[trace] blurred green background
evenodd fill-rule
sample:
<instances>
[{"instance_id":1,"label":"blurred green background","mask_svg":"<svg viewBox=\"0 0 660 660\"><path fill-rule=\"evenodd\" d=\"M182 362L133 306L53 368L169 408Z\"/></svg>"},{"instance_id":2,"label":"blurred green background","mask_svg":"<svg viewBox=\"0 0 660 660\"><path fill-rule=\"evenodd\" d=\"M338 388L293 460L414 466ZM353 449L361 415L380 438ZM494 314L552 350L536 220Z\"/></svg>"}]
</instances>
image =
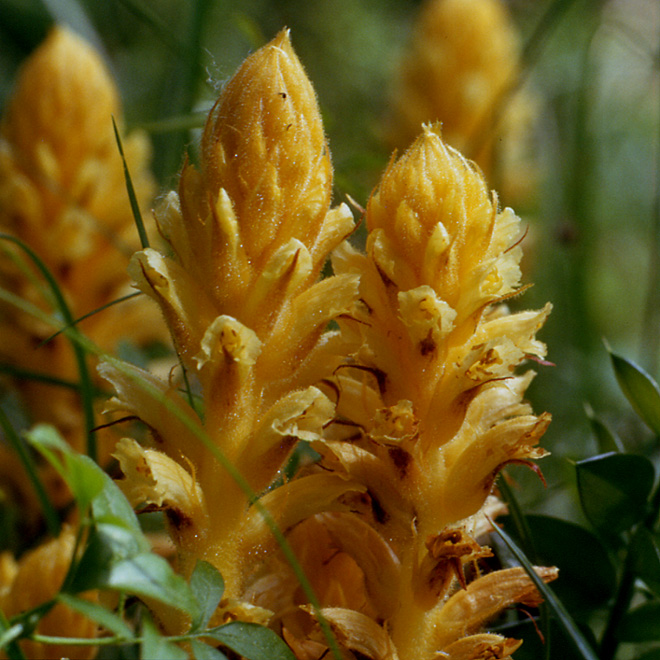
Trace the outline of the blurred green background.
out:
<instances>
[{"instance_id":1,"label":"blurred green background","mask_svg":"<svg viewBox=\"0 0 660 660\"><path fill-rule=\"evenodd\" d=\"M512 0L509 5L524 44L523 81L538 97L538 115L532 142L539 187L524 208L515 208L528 225L524 280L536 285L512 305L535 308L550 300L555 309L541 337L549 346L549 358L556 366L542 366L530 392L536 411L549 410L555 418L543 443L554 455L541 464L548 483L547 491L534 475L517 468L511 473L524 486L519 495L531 509L571 518L578 516L574 503L572 462L597 452L584 405L623 437L629 449L649 447L647 434L616 387L603 339L617 352L635 360L657 378L660 336L660 192L658 178L660 118L660 4L655 0ZM420 2L405 0L0 0L0 105L5 103L20 62L40 43L53 21L66 22L102 50L120 86L128 127L146 127L154 141L154 169L164 190L172 186L186 147L194 159L196 133L215 97L245 56L285 26L290 27L293 44L318 92L336 172L336 202L350 195L363 206L390 155L380 133L390 86Z\"/></svg>"}]
</instances>

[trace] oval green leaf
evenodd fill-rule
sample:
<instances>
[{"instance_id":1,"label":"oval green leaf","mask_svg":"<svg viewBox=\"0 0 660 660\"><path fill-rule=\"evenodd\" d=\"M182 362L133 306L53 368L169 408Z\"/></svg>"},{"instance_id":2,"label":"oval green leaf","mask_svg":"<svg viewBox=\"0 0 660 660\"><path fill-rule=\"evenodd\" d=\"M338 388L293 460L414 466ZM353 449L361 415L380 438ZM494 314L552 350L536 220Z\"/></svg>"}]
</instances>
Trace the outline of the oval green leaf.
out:
<instances>
[{"instance_id":1,"label":"oval green leaf","mask_svg":"<svg viewBox=\"0 0 660 660\"><path fill-rule=\"evenodd\" d=\"M219 642L248 660L295 660L293 653L280 637L273 631L257 624L240 622L236 621L213 629L206 634Z\"/></svg>"},{"instance_id":2,"label":"oval green leaf","mask_svg":"<svg viewBox=\"0 0 660 660\"><path fill-rule=\"evenodd\" d=\"M615 375L622 391L637 413L655 434L660 436L660 388L655 380L639 366L623 357L610 353Z\"/></svg>"},{"instance_id":3,"label":"oval green leaf","mask_svg":"<svg viewBox=\"0 0 660 660\"><path fill-rule=\"evenodd\" d=\"M191 642L191 647L193 654L194 660L228 660L226 655L217 649L204 643L197 639L193 639Z\"/></svg>"},{"instance_id":4,"label":"oval green leaf","mask_svg":"<svg viewBox=\"0 0 660 660\"><path fill-rule=\"evenodd\" d=\"M631 454L617 454L612 453L598 456L578 462L576 466L577 474L578 490L583 511L593 526L606 537L625 531L644 518L647 508L647 501L655 479L655 471L652 463L644 457Z\"/></svg>"},{"instance_id":5,"label":"oval green leaf","mask_svg":"<svg viewBox=\"0 0 660 660\"><path fill-rule=\"evenodd\" d=\"M84 616L97 623L107 630L124 639L129 640L133 637L133 631L123 620L120 616L99 604L91 601L64 593L59 593L56 599L71 609L83 614Z\"/></svg>"},{"instance_id":6,"label":"oval green leaf","mask_svg":"<svg viewBox=\"0 0 660 660\"><path fill-rule=\"evenodd\" d=\"M215 611L222 597L224 590L224 582L222 577L218 570L208 562L202 561L198 561L192 574L190 580L190 586L192 593L198 604L200 613L198 618L193 622L192 631L198 631L204 628L208 623Z\"/></svg>"},{"instance_id":7,"label":"oval green leaf","mask_svg":"<svg viewBox=\"0 0 660 660\"><path fill-rule=\"evenodd\" d=\"M617 636L620 641L625 642L641 642L658 641L660 638L660 601L653 601L644 604L628 612L623 619L619 628Z\"/></svg>"},{"instance_id":8,"label":"oval green leaf","mask_svg":"<svg viewBox=\"0 0 660 660\"><path fill-rule=\"evenodd\" d=\"M137 596L152 598L189 614L194 618L199 616L198 606L187 582L180 575L176 574L165 559L152 553L142 553L116 563L111 567L106 579L106 586Z\"/></svg>"},{"instance_id":9,"label":"oval green leaf","mask_svg":"<svg viewBox=\"0 0 660 660\"><path fill-rule=\"evenodd\" d=\"M535 561L543 565L558 566L561 578L553 584L554 591L570 612L578 619L585 619L611 598L616 587L616 572L608 552L598 537L588 529L571 522L545 515L526 515L525 519L536 551ZM505 519L506 529L510 527Z\"/></svg>"},{"instance_id":10,"label":"oval green leaf","mask_svg":"<svg viewBox=\"0 0 660 660\"><path fill-rule=\"evenodd\" d=\"M660 548L656 539L645 527L641 527L636 533L630 547L632 563L632 567L637 577L641 579L656 596L660 597Z\"/></svg>"}]
</instances>

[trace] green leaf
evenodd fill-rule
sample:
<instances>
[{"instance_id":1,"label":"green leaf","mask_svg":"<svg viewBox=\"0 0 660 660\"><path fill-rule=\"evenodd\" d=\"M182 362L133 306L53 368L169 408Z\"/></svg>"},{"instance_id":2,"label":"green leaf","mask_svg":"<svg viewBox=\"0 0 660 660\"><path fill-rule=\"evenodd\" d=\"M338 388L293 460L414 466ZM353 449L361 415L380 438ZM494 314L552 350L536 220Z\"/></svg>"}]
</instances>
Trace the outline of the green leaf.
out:
<instances>
[{"instance_id":1,"label":"green leaf","mask_svg":"<svg viewBox=\"0 0 660 660\"><path fill-rule=\"evenodd\" d=\"M224 582L222 577L218 570L212 565L204 561L198 561L192 574L190 580L190 587L195 598L199 606L200 613L198 618L193 622L192 629L194 632L200 630L207 626L221 599L224 591Z\"/></svg>"},{"instance_id":2,"label":"green leaf","mask_svg":"<svg viewBox=\"0 0 660 660\"><path fill-rule=\"evenodd\" d=\"M598 444L599 451L602 453L614 452L619 453L624 451L624 447L620 438L601 420L597 418L590 406L585 405L585 411L589 420L592 432L595 437Z\"/></svg>"},{"instance_id":3,"label":"green leaf","mask_svg":"<svg viewBox=\"0 0 660 660\"><path fill-rule=\"evenodd\" d=\"M71 490L80 509L84 511L89 507L92 501L102 491L104 484L104 473L93 460L86 456L74 452L68 444L64 441L55 427L47 424L38 424L25 434L27 439L51 464L65 481ZM61 461L54 452L58 452L63 456Z\"/></svg>"},{"instance_id":4,"label":"green leaf","mask_svg":"<svg viewBox=\"0 0 660 660\"><path fill-rule=\"evenodd\" d=\"M152 598L186 613L195 618L198 614L198 606L187 583L182 576L176 574L165 559L152 553L142 553L118 562L111 567L106 580L107 586L124 592L142 597Z\"/></svg>"},{"instance_id":5,"label":"green leaf","mask_svg":"<svg viewBox=\"0 0 660 660\"><path fill-rule=\"evenodd\" d=\"M67 588L68 593L77 593L97 588L105 588L109 586L110 575L114 565L126 559L141 554L141 545L132 533L121 525L102 523L96 525L90 533L87 545L74 574Z\"/></svg>"},{"instance_id":6,"label":"green leaf","mask_svg":"<svg viewBox=\"0 0 660 660\"><path fill-rule=\"evenodd\" d=\"M605 454L578 462L576 466L579 496L584 513L597 530L606 537L626 530L643 519L647 510L647 501L655 479L655 471L652 463L645 457L629 454Z\"/></svg>"},{"instance_id":7,"label":"green leaf","mask_svg":"<svg viewBox=\"0 0 660 660\"><path fill-rule=\"evenodd\" d=\"M142 631L141 660L187 660L188 656L184 650L168 640L161 635L154 624L148 616L145 616L143 620Z\"/></svg>"},{"instance_id":8,"label":"green leaf","mask_svg":"<svg viewBox=\"0 0 660 660\"><path fill-rule=\"evenodd\" d=\"M236 621L210 630L204 635L211 637L248 660L295 660L293 653L280 637L273 631L257 624L240 622Z\"/></svg>"},{"instance_id":9,"label":"green leaf","mask_svg":"<svg viewBox=\"0 0 660 660\"><path fill-rule=\"evenodd\" d=\"M524 568L537 589L555 616L558 624L565 633L575 649L583 660L598 660L597 655L567 610L551 589L536 573L532 565L520 549L504 530L495 524L494 530L502 539L512 553Z\"/></svg>"},{"instance_id":10,"label":"green leaf","mask_svg":"<svg viewBox=\"0 0 660 660\"><path fill-rule=\"evenodd\" d=\"M639 578L653 591L656 596L660 596L660 550L657 541L649 531L644 527L640 527L635 534L630 548L632 563L632 569Z\"/></svg>"},{"instance_id":11,"label":"green leaf","mask_svg":"<svg viewBox=\"0 0 660 660\"><path fill-rule=\"evenodd\" d=\"M217 649L206 644L197 639L193 639L191 642L191 646L195 660L227 660L227 656Z\"/></svg>"},{"instance_id":12,"label":"green leaf","mask_svg":"<svg viewBox=\"0 0 660 660\"><path fill-rule=\"evenodd\" d=\"M116 614L96 603L64 593L60 593L57 597L57 600L99 624L107 630L124 639L129 640L133 637L133 633L130 627Z\"/></svg>"},{"instance_id":13,"label":"green leaf","mask_svg":"<svg viewBox=\"0 0 660 660\"><path fill-rule=\"evenodd\" d=\"M658 641L660 638L660 601L653 601L644 604L628 612L623 619L617 631L617 637L624 642L635 642Z\"/></svg>"},{"instance_id":14,"label":"green leaf","mask_svg":"<svg viewBox=\"0 0 660 660\"><path fill-rule=\"evenodd\" d=\"M635 363L613 353L609 353L611 358L617 380L621 389L637 413L655 434L660 436L660 388L654 379Z\"/></svg>"},{"instance_id":15,"label":"green leaf","mask_svg":"<svg viewBox=\"0 0 660 660\"><path fill-rule=\"evenodd\" d=\"M558 518L542 515L526 515L525 520L537 551L535 562L545 565L559 567L561 578L553 584L554 591L562 602L576 618L585 619L611 598L616 587L616 570L604 545L594 533L576 524ZM504 523L507 530L511 527L509 519L505 518Z\"/></svg>"},{"instance_id":16,"label":"green leaf","mask_svg":"<svg viewBox=\"0 0 660 660\"><path fill-rule=\"evenodd\" d=\"M660 647L651 650L637 657L637 660L660 660Z\"/></svg>"}]
</instances>

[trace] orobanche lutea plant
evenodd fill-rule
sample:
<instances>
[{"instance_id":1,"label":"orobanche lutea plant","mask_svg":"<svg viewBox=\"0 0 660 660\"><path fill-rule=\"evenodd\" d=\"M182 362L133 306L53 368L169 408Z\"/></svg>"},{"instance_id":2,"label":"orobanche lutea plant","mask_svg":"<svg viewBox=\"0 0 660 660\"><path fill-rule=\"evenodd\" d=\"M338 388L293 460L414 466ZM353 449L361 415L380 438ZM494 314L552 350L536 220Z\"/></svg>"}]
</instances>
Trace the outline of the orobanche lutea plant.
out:
<instances>
[{"instance_id":1,"label":"orobanche lutea plant","mask_svg":"<svg viewBox=\"0 0 660 660\"><path fill-rule=\"evenodd\" d=\"M505 300L520 292L521 222L510 209L501 210L476 167L443 142L439 126L427 126L406 153L391 162L366 207L367 245L363 255L344 240L355 230L348 206L331 207L332 168L315 95L285 31L246 60L211 111L202 134L200 167L184 164L178 191L166 196L155 214L167 251L144 250L135 254L129 269L138 287L161 307L181 362L192 383L186 399L175 376L165 383L147 373L106 362L99 369L117 390L108 410L141 418L152 432L150 445L123 438L115 450L124 476L119 483L134 507L164 511L178 554L178 570L188 576L199 558L213 564L225 578L225 595L215 616L216 623L235 618L266 623L281 634L299 659L329 657L328 629L346 659L508 658L521 642L482 630L485 623L514 602L537 604L541 598L522 567L484 572L478 562L492 553L477 540L502 507L491 491L502 466L543 456L536 443L549 423L549 415L535 416L523 397L533 375L516 369L528 359L543 359L546 347L534 337L550 310L509 313ZM317 598L315 603L271 534L272 521L278 524ZM319 457L294 471L285 469L300 440L310 444ZM175 609L154 608L162 627L173 632L186 628ZM243 478L234 479L214 456L228 461ZM320 279L321 270L330 255L335 275ZM538 568L545 581L555 578L555 569ZM199 438L210 440L214 453Z\"/></svg>"}]
</instances>

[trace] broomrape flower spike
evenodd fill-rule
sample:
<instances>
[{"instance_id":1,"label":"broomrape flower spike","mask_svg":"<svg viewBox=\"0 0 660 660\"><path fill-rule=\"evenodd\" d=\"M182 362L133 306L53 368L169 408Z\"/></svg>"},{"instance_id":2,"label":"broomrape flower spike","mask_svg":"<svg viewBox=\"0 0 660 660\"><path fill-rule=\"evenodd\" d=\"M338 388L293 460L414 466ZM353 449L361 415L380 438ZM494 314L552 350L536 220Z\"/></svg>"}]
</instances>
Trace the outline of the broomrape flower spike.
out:
<instances>
[{"instance_id":1,"label":"broomrape flower spike","mask_svg":"<svg viewBox=\"0 0 660 660\"><path fill-rule=\"evenodd\" d=\"M74 318L80 318L120 298L130 290L126 269L130 254L139 246L124 182L123 169L113 130L112 116L119 118L121 133L121 107L116 85L98 53L80 37L64 27L55 27L22 67L0 125L0 229L30 247L56 279ZM69 342L62 336L40 344L52 335L53 328L4 304L0 310L0 360L20 370L68 382L78 381L78 367ZM120 339L127 338L141 344L164 338L163 325L150 308L132 301L90 316L77 327L104 350L115 350ZM73 447L83 451L86 443L78 393L25 378L16 383L32 419L55 424ZM51 311L54 305L32 264L20 263L23 253L3 240L4 257L0 260L0 283L23 299ZM154 182L147 168L151 150L145 133L135 132L123 136L124 153L131 167L137 200L146 209L154 193ZM108 450L102 441L100 460L108 460Z\"/></svg>"},{"instance_id":2,"label":"broomrape flower spike","mask_svg":"<svg viewBox=\"0 0 660 660\"><path fill-rule=\"evenodd\" d=\"M317 281L330 251L354 230L353 218L345 204L331 210L332 168L314 91L284 31L245 61L212 109L203 132L200 170L186 162L181 175L178 193L170 193L155 214L171 257L150 248L136 254L129 269L140 289L157 302L169 326L177 352L186 368L198 379L204 404L204 430L258 494L273 483L298 440L317 440L334 413L334 404L315 384L341 363L342 356L333 351L338 335L324 332L328 322L349 309L357 295L357 275L349 274ZM125 475L124 488L134 504L166 509L185 573L201 558L213 563L223 574L228 599L240 597L254 551L271 542L268 529L252 523L247 496L168 407L159 405L131 379L107 363L100 372L115 384L118 396L109 407L140 416L153 431L153 450L123 441L116 451ZM179 412L189 416L193 413L171 387L138 370L134 372L166 395ZM344 477L330 476L327 486L335 498L353 486ZM306 513L288 508L287 525ZM329 498L327 493L311 494L302 487L300 496Z\"/></svg>"},{"instance_id":3,"label":"broomrape flower spike","mask_svg":"<svg viewBox=\"0 0 660 660\"><path fill-rule=\"evenodd\" d=\"M539 113L535 99L529 91L513 90L521 74L521 50L520 37L504 0L426 0L421 5L412 29L410 43L403 58L391 95L391 106L385 129L389 143L399 148L408 147L418 135L422 122L442 122L444 140L477 162L489 182L497 181L505 199L528 200L534 185L534 172L531 155L534 117Z\"/></svg>"},{"instance_id":4,"label":"broomrape flower spike","mask_svg":"<svg viewBox=\"0 0 660 660\"><path fill-rule=\"evenodd\" d=\"M442 140L438 127L428 126L402 158L391 162L367 204L366 221L369 233L365 255L344 243L332 254L335 273L360 273L360 296L350 313L338 319L350 358L335 373L334 390L340 424L329 425L323 437L312 445L323 455L317 472L299 478L310 481L335 474L363 485L343 497L350 501L349 512L318 511L291 532L289 539L308 573L324 607L322 611L344 648L375 658L506 658L518 645L517 641L479 632L486 622L511 603L537 600L535 588L522 569L495 572L471 579L465 568L492 554L474 539L488 529L484 516L502 507L490 494L497 474L508 462L528 462L546 453L535 445L550 421L549 415L535 416L522 398L532 376L516 370L527 359L545 356L545 346L534 337L551 308L510 314L504 301L520 292L520 221L510 209L499 210L496 196L489 193L480 171ZM276 581L286 639L302 658L324 643L302 614L290 614L301 595L287 585L287 568L277 564L262 579ZM258 594L264 582L256 582L252 592L262 606L276 608L273 595ZM555 569L538 568L544 581L556 578ZM387 599L375 597L383 590L390 595ZM296 478L283 489L294 489Z\"/></svg>"},{"instance_id":5,"label":"broomrape flower spike","mask_svg":"<svg viewBox=\"0 0 660 660\"><path fill-rule=\"evenodd\" d=\"M505 301L520 292L521 222L510 209L501 210L476 167L442 141L438 127L428 126L404 156L390 163L366 207L368 237L365 255L344 242L354 226L346 206L330 209L331 167L314 92L292 49L285 31L245 61L212 110L203 133L200 169L185 164L177 193L170 193L155 214L170 255L147 248L134 257L130 270L140 289L159 303L182 362L198 380L205 413L199 427L233 463L286 535L322 605L322 613L347 657L364 656L374 659L508 658L520 642L481 630L489 620L514 602L538 604L538 593L521 567L481 575L478 562L492 554L476 540L503 506L491 493L497 473L509 462L528 462L545 454L536 444L550 421L547 414L536 416L522 398L533 376L518 369L529 358L543 358L546 347L534 337L551 309L510 313ZM105 363L100 369L118 392L108 409L139 416L153 431L151 448L124 439L115 451L125 476L120 483L134 505L166 510L184 574L201 558L217 566L225 579L226 593L212 625L226 616L262 621L266 615L300 659L322 657L329 647L317 624L317 613L277 549L262 515L181 420L195 416L176 389L146 373ZM322 457L276 488L274 482L296 441L309 440ZM175 614L162 609L157 614L167 630L185 627ZM323 262L331 251L336 276L317 281ZM546 582L557 575L553 568L536 569ZM326 332L328 321L337 320L340 331Z\"/></svg>"}]
</instances>

